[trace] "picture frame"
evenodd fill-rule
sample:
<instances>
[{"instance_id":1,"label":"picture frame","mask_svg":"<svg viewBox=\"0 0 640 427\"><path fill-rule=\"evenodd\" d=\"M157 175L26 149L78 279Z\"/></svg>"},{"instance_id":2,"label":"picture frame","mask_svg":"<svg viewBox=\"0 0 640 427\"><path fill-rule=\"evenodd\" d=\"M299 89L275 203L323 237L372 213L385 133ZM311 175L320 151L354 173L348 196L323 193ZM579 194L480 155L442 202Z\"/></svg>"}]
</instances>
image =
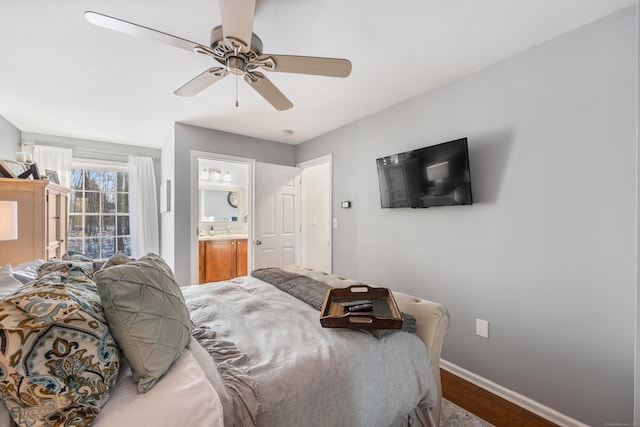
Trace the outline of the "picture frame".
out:
<instances>
[{"instance_id":1,"label":"picture frame","mask_svg":"<svg viewBox=\"0 0 640 427\"><path fill-rule=\"evenodd\" d=\"M3 160L0 160L0 177L7 178L16 178L16 177L6 165L5 165Z\"/></svg>"},{"instance_id":2,"label":"picture frame","mask_svg":"<svg viewBox=\"0 0 640 427\"><path fill-rule=\"evenodd\" d=\"M28 169L25 164L20 162L9 160L0 160L0 173L3 177L8 178L16 178L23 173Z\"/></svg>"},{"instance_id":3,"label":"picture frame","mask_svg":"<svg viewBox=\"0 0 640 427\"><path fill-rule=\"evenodd\" d=\"M27 162L28 166L31 173L32 178L35 180L42 180L43 178L40 174L36 163L34 162Z\"/></svg>"},{"instance_id":4,"label":"picture frame","mask_svg":"<svg viewBox=\"0 0 640 427\"><path fill-rule=\"evenodd\" d=\"M37 164L34 162L26 162L28 163L24 163L25 167L26 170L22 173L17 176L17 178L26 179L40 180L41 178L38 169Z\"/></svg>"},{"instance_id":5,"label":"picture frame","mask_svg":"<svg viewBox=\"0 0 640 427\"><path fill-rule=\"evenodd\" d=\"M45 172L49 182L52 182L56 184L60 184L57 172L52 170L46 169L45 168Z\"/></svg>"}]
</instances>

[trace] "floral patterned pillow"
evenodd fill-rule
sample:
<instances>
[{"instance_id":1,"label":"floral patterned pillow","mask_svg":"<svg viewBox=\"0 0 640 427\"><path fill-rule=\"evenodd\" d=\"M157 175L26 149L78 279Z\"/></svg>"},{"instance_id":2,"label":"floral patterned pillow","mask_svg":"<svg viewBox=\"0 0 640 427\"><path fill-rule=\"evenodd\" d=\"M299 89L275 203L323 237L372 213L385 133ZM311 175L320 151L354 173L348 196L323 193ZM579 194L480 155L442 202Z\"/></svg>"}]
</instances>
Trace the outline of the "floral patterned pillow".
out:
<instances>
[{"instance_id":1,"label":"floral patterned pillow","mask_svg":"<svg viewBox=\"0 0 640 427\"><path fill-rule=\"evenodd\" d=\"M0 396L4 401L14 421L20 426L40 427L59 426L88 426L96 417L109 396L109 390L115 385L120 365L120 352L108 328L97 291L91 279L83 273L85 269L83 265L69 265L63 269L59 261L55 266L45 264L37 280L24 285L0 302ZM77 261L67 261L67 265Z\"/></svg>"}]
</instances>

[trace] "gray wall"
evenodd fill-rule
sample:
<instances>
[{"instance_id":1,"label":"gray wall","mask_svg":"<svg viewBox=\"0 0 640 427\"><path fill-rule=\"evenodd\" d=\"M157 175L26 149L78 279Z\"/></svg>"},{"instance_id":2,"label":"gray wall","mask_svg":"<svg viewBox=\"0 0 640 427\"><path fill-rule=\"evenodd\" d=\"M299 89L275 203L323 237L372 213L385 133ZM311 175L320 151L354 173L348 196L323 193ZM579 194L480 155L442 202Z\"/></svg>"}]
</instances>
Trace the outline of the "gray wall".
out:
<instances>
[{"instance_id":1,"label":"gray wall","mask_svg":"<svg viewBox=\"0 0 640 427\"><path fill-rule=\"evenodd\" d=\"M154 167L156 182L158 186L161 175L160 168L160 162L161 150L152 148L90 140L43 134L23 132L22 139L24 143L31 143L37 145L43 145L67 148L73 149L73 157L78 159L101 160L128 163L128 155L151 157L154 161Z\"/></svg>"},{"instance_id":2,"label":"gray wall","mask_svg":"<svg viewBox=\"0 0 640 427\"><path fill-rule=\"evenodd\" d=\"M175 129L174 152L174 180L175 208L173 217L174 225L174 239L173 243L174 271L177 281L182 285L190 283L190 270L191 262L190 243L191 232L190 228L191 218L191 151L200 151L255 159L260 162L295 166L295 146L207 129L184 124L176 123Z\"/></svg>"},{"instance_id":3,"label":"gray wall","mask_svg":"<svg viewBox=\"0 0 640 427\"><path fill-rule=\"evenodd\" d=\"M20 151L21 133L20 129L19 129L3 117L0 114L0 159L11 160L16 160L16 152Z\"/></svg>"},{"instance_id":4,"label":"gray wall","mask_svg":"<svg viewBox=\"0 0 640 427\"><path fill-rule=\"evenodd\" d=\"M594 426L633 421L635 310L636 179L636 8L632 7L576 30L443 87L346 126L298 147L298 162L333 152L333 210L340 226L334 230L333 270L338 274L397 289L446 304L452 314L452 326L442 354L446 360L574 418ZM375 161L377 157L467 136L469 141L474 206L381 210ZM475 318L490 321L490 339L475 337ZM353 200L353 209L339 209L340 200Z\"/></svg>"},{"instance_id":5,"label":"gray wall","mask_svg":"<svg viewBox=\"0 0 640 427\"><path fill-rule=\"evenodd\" d=\"M169 211L160 213L160 255L175 272L175 255L174 251L175 231L175 164L174 160L175 156L175 132L172 132L166 140L161 153L161 182L168 182L170 185L170 207Z\"/></svg>"},{"instance_id":6,"label":"gray wall","mask_svg":"<svg viewBox=\"0 0 640 427\"><path fill-rule=\"evenodd\" d=\"M54 146L73 149L73 158L82 158L96 160L102 160L120 162L128 162L128 155L152 157L154 160L154 165L157 181L159 178L160 158L161 150L152 148L132 145L119 144L100 141L82 139L52 135L27 132L22 132L22 141L25 143L32 143L38 145L43 145Z\"/></svg>"},{"instance_id":7,"label":"gray wall","mask_svg":"<svg viewBox=\"0 0 640 427\"><path fill-rule=\"evenodd\" d=\"M636 424L640 424L640 316L638 313L640 306L640 278L636 271L636 284L638 291L636 293L636 336L635 340L636 344L635 359L635 382L634 405L635 410L634 419ZM640 70L640 32L637 32L638 38L636 42L637 53L636 57L637 63L636 71ZM640 246L640 234L636 231L636 266L640 264L640 252L637 250ZM640 121L640 109L636 108L637 117L636 130ZM640 151L636 149L637 161L636 165L640 164ZM636 215L637 222L636 229L640 231L640 217ZM640 8L637 8L636 13L637 23L640 19ZM640 99L640 85L637 85L637 99ZM640 200L640 185L637 187L637 200ZM637 172L637 179L640 184L640 177ZM638 132L635 137L640 138ZM636 144L640 146L640 139Z\"/></svg>"}]
</instances>

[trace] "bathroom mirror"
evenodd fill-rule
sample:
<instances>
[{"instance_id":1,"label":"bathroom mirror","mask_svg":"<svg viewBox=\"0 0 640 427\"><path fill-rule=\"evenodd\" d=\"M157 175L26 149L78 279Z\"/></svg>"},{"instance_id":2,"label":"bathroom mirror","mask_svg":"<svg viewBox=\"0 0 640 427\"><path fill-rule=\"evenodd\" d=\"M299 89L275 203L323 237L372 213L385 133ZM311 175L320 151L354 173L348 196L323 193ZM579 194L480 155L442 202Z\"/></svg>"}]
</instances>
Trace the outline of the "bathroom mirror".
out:
<instances>
[{"instance_id":1,"label":"bathroom mirror","mask_svg":"<svg viewBox=\"0 0 640 427\"><path fill-rule=\"evenodd\" d=\"M242 220L242 212L243 190L235 188L227 188L223 189L200 189L200 222L237 222Z\"/></svg>"}]
</instances>

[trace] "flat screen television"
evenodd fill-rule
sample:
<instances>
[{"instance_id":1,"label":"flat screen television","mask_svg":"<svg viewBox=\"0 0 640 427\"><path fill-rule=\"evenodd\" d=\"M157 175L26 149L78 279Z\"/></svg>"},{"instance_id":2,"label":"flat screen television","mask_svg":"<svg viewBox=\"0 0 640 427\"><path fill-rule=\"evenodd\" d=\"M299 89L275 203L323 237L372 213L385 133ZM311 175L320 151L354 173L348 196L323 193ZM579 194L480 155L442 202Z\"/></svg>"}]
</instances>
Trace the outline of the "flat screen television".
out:
<instances>
[{"instance_id":1,"label":"flat screen television","mask_svg":"<svg viewBox=\"0 0 640 427\"><path fill-rule=\"evenodd\" d=\"M426 208L434 206L467 205L472 205L472 197L467 138L463 138L447 142L376 159L382 208Z\"/></svg>"}]
</instances>

